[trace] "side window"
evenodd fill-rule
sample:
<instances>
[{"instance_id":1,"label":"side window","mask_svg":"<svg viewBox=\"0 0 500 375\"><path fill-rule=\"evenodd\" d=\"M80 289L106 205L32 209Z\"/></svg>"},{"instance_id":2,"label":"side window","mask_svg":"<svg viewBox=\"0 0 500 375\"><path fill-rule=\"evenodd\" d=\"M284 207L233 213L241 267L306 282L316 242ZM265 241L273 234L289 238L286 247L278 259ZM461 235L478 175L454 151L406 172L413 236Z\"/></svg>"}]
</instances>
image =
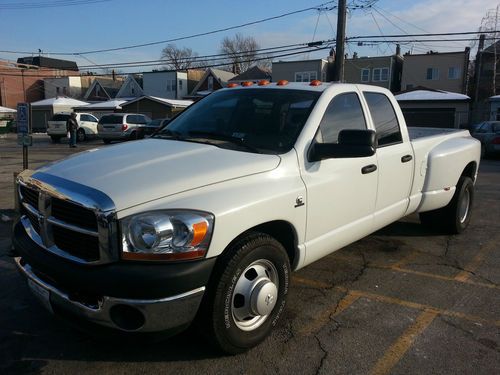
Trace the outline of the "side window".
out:
<instances>
[{"instance_id":1,"label":"side window","mask_svg":"<svg viewBox=\"0 0 500 375\"><path fill-rule=\"evenodd\" d=\"M146 124L147 122L146 117L142 115L138 115L137 118L137 123L140 124Z\"/></svg>"},{"instance_id":2,"label":"side window","mask_svg":"<svg viewBox=\"0 0 500 375\"><path fill-rule=\"evenodd\" d=\"M137 123L136 119L136 116L134 115L128 115L126 121L127 123L131 124L135 124Z\"/></svg>"},{"instance_id":3,"label":"side window","mask_svg":"<svg viewBox=\"0 0 500 375\"><path fill-rule=\"evenodd\" d=\"M93 119L88 115L86 115L82 114L80 118L81 121L86 121L84 122L93 121Z\"/></svg>"},{"instance_id":4,"label":"side window","mask_svg":"<svg viewBox=\"0 0 500 375\"><path fill-rule=\"evenodd\" d=\"M338 143L338 135L341 130L348 129L366 129L366 123L360 101L356 93L344 93L346 94L341 94L332 99L320 123L320 130L322 138L322 142L327 143Z\"/></svg>"},{"instance_id":5,"label":"side window","mask_svg":"<svg viewBox=\"0 0 500 375\"><path fill-rule=\"evenodd\" d=\"M368 105L374 124L377 133L378 141L378 145L381 146L402 142L402 137L398 121L393 107L388 97L381 93L369 92L365 92L364 95Z\"/></svg>"}]
</instances>

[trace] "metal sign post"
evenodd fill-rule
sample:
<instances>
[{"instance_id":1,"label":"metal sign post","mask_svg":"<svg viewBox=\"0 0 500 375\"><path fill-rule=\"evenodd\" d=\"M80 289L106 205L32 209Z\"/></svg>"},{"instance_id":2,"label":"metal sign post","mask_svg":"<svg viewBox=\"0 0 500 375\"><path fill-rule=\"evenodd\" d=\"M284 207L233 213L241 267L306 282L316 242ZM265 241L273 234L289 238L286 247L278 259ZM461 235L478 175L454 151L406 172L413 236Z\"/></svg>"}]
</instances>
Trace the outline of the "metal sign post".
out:
<instances>
[{"instance_id":1,"label":"metal sign post","mask_svg":"<svg viewBox=\"0 0 500 375\"><path fill-rule=\"evenodd\" d=\"M23 169L28 169L28 147L32 146L31 125L31 108L29 103L18 103L17 108L17 122L18 144L23 146Z\"/></svg>"}]
</instances>

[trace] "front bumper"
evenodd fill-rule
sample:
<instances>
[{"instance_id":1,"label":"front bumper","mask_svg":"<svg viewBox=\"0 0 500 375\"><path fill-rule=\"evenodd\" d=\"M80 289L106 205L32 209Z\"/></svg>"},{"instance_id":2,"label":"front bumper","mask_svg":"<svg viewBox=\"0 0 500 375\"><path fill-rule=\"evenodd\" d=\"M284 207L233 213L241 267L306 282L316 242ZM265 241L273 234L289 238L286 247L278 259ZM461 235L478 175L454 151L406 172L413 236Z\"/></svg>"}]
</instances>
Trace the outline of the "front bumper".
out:
<instances>
[{"instance_id":1,"label":"front bumper","mask_svg":"<svg viewBox=\"0 0 500 375\"><path fill-rule=\"evenodd\" d=\"M86 299L78 299L48 283L36 275L31 266L18 256L15 260L20 271L27 279L33 293L49 311L54 312L54 306L64 310L76 318L80 318L99 325L129 332L157 332L170 330L188 325L194 319L204 293L205 287L201 287L182 294L165 298L146 300L117 298L105 296L93 301Z\"/></svg>"},{"instance_id":2,"label":"front bumper","mask_svg":"<svg viewBox=\"0 0 500 375\"><path fill-rule=\"evenodd\" d=\"M21 272L27 279L32 291L43 303L45 307L56 312L62 311L66 315L78 321L85 321L127 332L159 332L187 326L196 315L215 262L215 258L191 262L155 264L122 261L103 265L81 265L51 253L39 246L30 239L22 225L18 222L14 227L13 244L18 257L16 261Z\"/></svg>"}]
</instances>

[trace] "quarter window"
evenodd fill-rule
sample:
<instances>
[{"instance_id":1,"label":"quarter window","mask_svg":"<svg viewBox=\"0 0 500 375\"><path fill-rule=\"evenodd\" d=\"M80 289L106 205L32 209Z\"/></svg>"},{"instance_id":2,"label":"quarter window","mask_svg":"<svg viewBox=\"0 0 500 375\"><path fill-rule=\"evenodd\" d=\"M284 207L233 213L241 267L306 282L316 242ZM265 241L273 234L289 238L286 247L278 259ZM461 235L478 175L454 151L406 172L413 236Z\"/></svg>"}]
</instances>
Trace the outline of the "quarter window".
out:
<instances>
[{"instance_id":1,"label":"quarter window","mask_svg":"<svg viewBox=\"0 0 500 375\"><path fill-rule=\"evenodd\" d=\"M372 92L365 92L364 95L368 105L374 124L378 140L378 145L382 146L402 142L402 137L397 117L393 107L388 97L384 94Z\"/></svg>"},{"instance_id":2,"label":"quarter window","mask_svg":"<svg viewBox=\"0 0 500 375\"><path fill-rule=\"evenodd\" d=\"M338 143L338 135L341 130L348 129L366 129L366 123L360 101L356 93L345 93L337 96L331 101L320 123L320 131L323 143Z\"/></svg>"}]
</instances>

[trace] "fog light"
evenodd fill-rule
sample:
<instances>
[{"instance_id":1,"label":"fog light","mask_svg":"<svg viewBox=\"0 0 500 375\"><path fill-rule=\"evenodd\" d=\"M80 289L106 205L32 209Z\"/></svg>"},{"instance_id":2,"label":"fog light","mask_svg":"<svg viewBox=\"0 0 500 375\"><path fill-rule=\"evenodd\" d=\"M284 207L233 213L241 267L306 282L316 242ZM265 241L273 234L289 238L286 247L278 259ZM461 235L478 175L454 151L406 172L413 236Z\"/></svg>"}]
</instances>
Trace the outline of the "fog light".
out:
<instances>
[{"instance_id":1,"label":"fog light","mask_svg":"<svg viewBox=\"0 0 500 375\"><path fill-rule=\"evenodd\" d=\"M127 305L119 304L111 307L110 311L110 315L111 319L116 326L124 330L130 331L134 331L139 329L143 326L145 322L145 318L141 311L133 307Z\"/></svg>"}]
</instances>

